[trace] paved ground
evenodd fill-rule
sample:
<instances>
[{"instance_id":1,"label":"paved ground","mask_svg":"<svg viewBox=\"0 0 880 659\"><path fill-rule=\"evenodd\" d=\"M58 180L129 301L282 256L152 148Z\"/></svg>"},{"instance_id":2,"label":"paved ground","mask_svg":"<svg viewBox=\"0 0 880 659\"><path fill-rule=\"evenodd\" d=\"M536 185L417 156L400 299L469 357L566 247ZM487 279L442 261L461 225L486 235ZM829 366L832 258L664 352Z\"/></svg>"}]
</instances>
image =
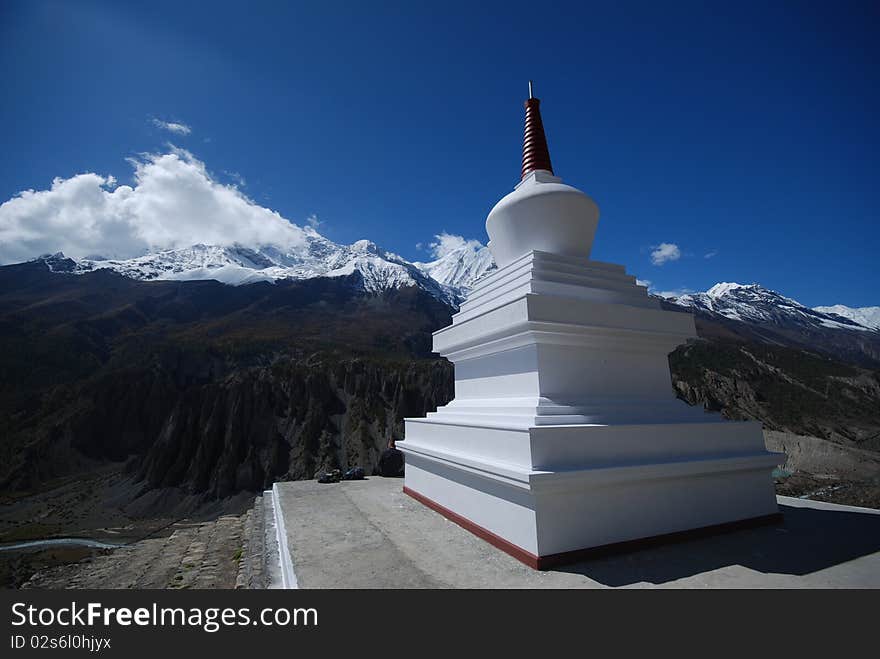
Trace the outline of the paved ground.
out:
<instances>
[{"instance_id":1,"label":"paved ground","mask_svg":"<svg viewBox=\"0 0 880 659\"><path fill-rule=\"evenodd\" d=\"M374 477L366 481L319 484L314 481L280 483L277 487L294 570L300 588L560 588L647 587L727 588L784 587L880 587L880 511L779 497L782 524L732 532L594 560L544 572L535 572L402 493L403 480Z\"/></svg>"}]
</instances>

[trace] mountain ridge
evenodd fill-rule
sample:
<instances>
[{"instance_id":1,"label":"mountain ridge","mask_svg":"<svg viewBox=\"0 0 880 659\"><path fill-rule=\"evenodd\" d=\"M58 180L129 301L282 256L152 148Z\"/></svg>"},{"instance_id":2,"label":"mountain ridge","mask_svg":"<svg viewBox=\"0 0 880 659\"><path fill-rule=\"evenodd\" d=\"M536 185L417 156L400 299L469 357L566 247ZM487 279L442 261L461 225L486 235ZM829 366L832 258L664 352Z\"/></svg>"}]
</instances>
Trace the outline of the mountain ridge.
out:
<instances>
[{"instance_id":1,"label":"mountain ridge","mask_svg":"<svg viewBox=\"0 0 880 659\"><path fill-rule=\"evenodd\" d=\"M240 245L222 246L201 244L153 252L129 259L107 259L96 257L73 260L60 253L38 257L53 271L80 274L106 268L137 280L214 280L233 286L284 280L303 280L321 277L360 277L362 291L373 294L409 286L419 287L451 307L458 307L481 277L497 268L488 248L474 241L438 255L432 262L412 262L367 240L360 240L348 245L337 244L307 227L305 246L288 250L271 245L253 248ZM880 333L880 307L853 308L842 305L809 307L757 283L719 282L706 291L661 298L668 302L708 314L749 323L815 330L839 330Z\"/></svg>"},{"instance_id":2,"label":"mountain ridge","mask_svg":"<svg viewBox=\"0 0 880 659\"><path fill-rule=\"evenodd\" d=\"M692 308L739 321L766 324L787 324L820 326L825 328L861 331L874 331L876 328L861 324L855 320L837 313L831 313L808 307L790 298L756 283L750 284L741 284L733 282L720 282L704 292L685 294L666 298L679 306Z\"/></svg>"},{"instance_id":3,"label":"mountain ridge","mask_svg":"<svg viewBox=\"0 0 880 659\"><path fill-rule=\"evenodd\" d=\"M869 328L880 330L880 306L862 307L850 307L838 304L839 305L813 307L813 310L827 314L831 314L843 317Z\"/></svg>"},{"instance_id":4,"label":"mountain ridge","mask_svg":"<svg viewBox=\"0 0 880 659\"><path fill-rule=\"evenodd\" d=\"M273 245L264 245L254 248L236 244L229 246L201 244L152 252L128 259L85 258L73 261L76 265L70 272L77 274L108 268L130 278L146 281L155 280L200 280L213 279L229 285L244 285L262 281L272 282L284 279L304 280L319 277L340 277L360 273L365 292L374 293L409 285L423 288L440 299L447 300L451 293L408 261L379 247L371 241L360 240L348 245L341 245L328 240L313 229L307 227L304 231L306 245L293 248L283 248ZM64 255L60 253L50 257L57 260Z\"/></svg>"}]
</instances>

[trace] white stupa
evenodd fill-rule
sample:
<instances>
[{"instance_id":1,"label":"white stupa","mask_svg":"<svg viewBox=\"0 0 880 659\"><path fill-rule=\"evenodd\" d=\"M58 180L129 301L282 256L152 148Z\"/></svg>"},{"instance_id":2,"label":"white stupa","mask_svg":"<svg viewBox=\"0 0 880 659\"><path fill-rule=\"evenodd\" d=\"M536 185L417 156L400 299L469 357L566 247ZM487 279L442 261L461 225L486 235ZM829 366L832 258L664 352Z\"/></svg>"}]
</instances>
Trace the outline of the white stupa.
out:
<instances>
[{"instance_id":1,"label":"white stupa","mask_svg":"<svg viewBox=\"0 0 880 659\"><path fill-rule=\"evenodd\" d=\"M784 454L767 452L760 423L728 421L678 400L673 393L667 354L696 334L692 314L664 311L622 266L588 260L600 212L589 196L554 177L537 100L529 89L521 182L491 210L485 224L498 270L480 280L449 326L434 333L434 350L455 364L455 400L424 418L405 419L405 440L397 444L406 456L405 492L529 565L539 569L583 557L587 551L627 542L778 515L771 470L786 459Z\"/></svg>"}]
</instances>

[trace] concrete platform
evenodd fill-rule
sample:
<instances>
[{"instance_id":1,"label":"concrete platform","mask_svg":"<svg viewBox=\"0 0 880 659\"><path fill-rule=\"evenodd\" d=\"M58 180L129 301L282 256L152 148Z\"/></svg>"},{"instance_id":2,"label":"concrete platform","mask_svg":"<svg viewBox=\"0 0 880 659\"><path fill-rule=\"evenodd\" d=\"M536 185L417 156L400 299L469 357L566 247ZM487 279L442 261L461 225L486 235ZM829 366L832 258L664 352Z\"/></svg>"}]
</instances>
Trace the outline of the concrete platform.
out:
<instances>
[{"instance_id":1,"label":"concrete platform","mask_svg":"<svg viewBox=\"0 0 880 659\"><path fill-rule=\"evenodd\" d=\"M403 480L374 477L364 481L320 484L315 481L277 483L272 493L283 536L281 546L279 571L292 568L296 577L288 582L302 588L591 588L614 587L734 588L793 588L880 587L880 511L784 497L777 497L783 518L780 524L723 533L595 559L541 572L531 569L402 493Z\"/></svg>"}]
</instances>

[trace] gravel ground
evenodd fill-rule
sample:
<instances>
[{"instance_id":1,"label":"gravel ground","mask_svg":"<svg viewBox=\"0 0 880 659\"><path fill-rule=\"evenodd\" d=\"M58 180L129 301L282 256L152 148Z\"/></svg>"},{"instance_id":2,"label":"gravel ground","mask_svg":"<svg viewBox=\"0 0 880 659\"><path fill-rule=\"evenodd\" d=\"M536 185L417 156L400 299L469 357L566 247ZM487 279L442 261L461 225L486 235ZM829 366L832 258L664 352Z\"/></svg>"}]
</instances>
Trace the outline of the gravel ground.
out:
<instances>
[{"instance_id":1,"label":"gravel ground","mask_svg":"<svg viewBox=\"0 0 880 659\"><path fill-rule=\"evenodd\" d=\"M55 589L60 588L163 589L191 588L200 589L234 588L241 554L244 516L225 515L212 522L177 522L167 537L146 539L119 549L101 551L77 563L57 566L39 571L23 584L23 588Z\"/></svg>"}]
</instances>

